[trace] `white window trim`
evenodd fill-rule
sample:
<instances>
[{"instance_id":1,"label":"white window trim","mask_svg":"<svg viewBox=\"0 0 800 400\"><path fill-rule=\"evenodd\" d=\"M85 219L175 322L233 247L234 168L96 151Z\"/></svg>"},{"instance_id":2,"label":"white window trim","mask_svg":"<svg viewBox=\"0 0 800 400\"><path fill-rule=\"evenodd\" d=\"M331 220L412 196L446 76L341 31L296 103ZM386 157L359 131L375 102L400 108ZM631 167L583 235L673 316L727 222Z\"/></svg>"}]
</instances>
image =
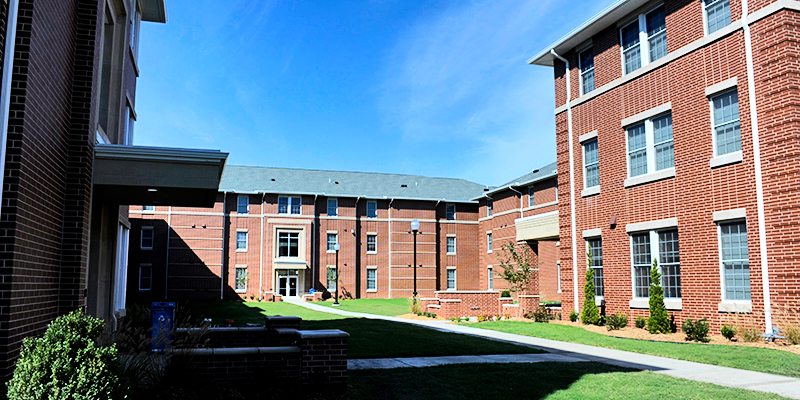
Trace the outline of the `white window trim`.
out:
<instances>
[{"instance_id":1,"label":"white window trim","mask_svg":"<svg viewBox=\"0 0 800 400\"><path fill-rule=\"evenodd\" d=\"M457 251L457 243L456 236L454 235L447 235L446 240L446 255L456 255ZM453 247L454 251L452 252L449 251L449 243L448 243L451 238L453 241Z\"/></svg>"},{"instance_id":2,"label":"white window trim","mask_svg":"<svg viewBox=\"0 0 800 400\"><path fill-rule=\"evenodd\" d=\"M336 239L336 242L334 243L338 243L338 232L336 231L330 232L330 231L326 233L326 253L329 254L334 254L337 252L334 250L329 250L328 248L329 240L328 235L335 235Z\"/></svg>"},{"instance_id":3,"label":"white window trim","mask_svg":"<svg viewBox=\"0 0 800 400\"><path fill-rule=\"evenodd\" d=\"M145 213L151 213L155 212L155 206L151 205L144 205L146 206L142 206L142 212ZM151 207L151 209L148 209L148 207Z\"/></svg>"},{"instance_id":4,"label":"white window trim","mask_svg":"<svg viewBox=\"0 0 800 400\"><path fill-rule=\"evenodd\" d=\"M704 32L704 36L707 36L711 34L713 34L708 32L708 23L707 6L709 2L705 0L701 0L702 12L702 16ZM714 33L718 32L725 27L718 29ZM731 14L731 24L734 22ZM712 3L717 2L713 0L709 3Z\"/></svg>"},{"instance_id":5,"label":"white window trim","mask_svg":"<svg viewBox=\"0 0 800 400\"><path fill-rule=\"evenodd\" d=\"M492 232L487 232L486 235L487 250L487 254L489 254L493 253L493 237Z\"/></svg>"},{"instance_id":6,"label":"white window trim","mask_svg":"<svg viewBox=\"0 0 800 400\"><path fill-rule=\"evenodd\" d=\"M457 267L451 266L446 268L448 275L449 271L453 271L453 281L454 285L452 289L448 287L449 283L449 278L446 274L446 283L445 281L447 291L456 291L457 289Z\"/></svg>"},{"instance_id":7,"label":"white window trim","mask_svg":"<svg viewBox=\"0 0 800 400\"><path fill-rule=\"evenodd\" d=\"M275 228L273 238L274 242L274 259L278 262L286 262L286 260L292 260L295 262L294 260L302 260L305 255L305 229L298 229L288 226L280 226ZM298 236L297 240L298 242L298 253L297 257L290 256L280 257L280 233L296 233Z\"/></svg>"},{"instance_id":8,"label":"white window trim","mask_svg":"<svg viewBox=\"0 0 800 400\"><path fill-rule=\"evenodd\" d=\"M455 204L449 203L450 204L446 204L446 211L445 220L449 221L453 221L457 220L457 209ZM452 220L448 218L449 211L447 210L451 207L453 207L453 218Z\"/></svg>"},{"instance_id":9,"label":"white window trim","mask_svg":"<svg viewBox=\"0 0 800 400\"><path fill-rule=\"evenodd\" d=\"M721 224L742 222L746 224L747 223L746 218L736 218L724 220L716 221L715 220L718 239L718 259L720 279L720 302L718 305L718 311L727 313L736 312L744 312L748 313L752 312L752 294L751 296L751 300L725 300L725 293L726 289L725 282L725 271L722 250L721 228ZM748 247L750 239L748 230Z\"/></svg>"},{"instance_id":10,"label":"white window trim","mask_svg":"<svg viewBox=\"0 0 800 400\"><path fill-rule=\"evenodd\" d=\"M377 266L367 266L366 269L367 271L372 270L376 271L375 272L375 289L368 289L369 285L369 279L368 272L366 277L367 279L366 286L364 287L367 287L366 292L369 293L376 293L378 290L378 277Z\"/></svg>"},{"instance_id":11,"label":"white window trim","mask_svg":"<svg viewBox=\"0 0 800 400\"><path fill-rule=\"evenodd\" d=\"M330 292L336 290L336 289L335 285L333 288L328 287L328 277L329 271L333 271L335 274L336 270L336 266L334 265L327 265L326 272L326 290ZM338 284L338 281L337 283L335 278L334 280L334 285Z\"/></svg>"},{"instance_id":12,"label":"white window trim","mask_svg":"<svg viewBox=\"0 0 800 400\"><path fill-rule=\"evenodd\" d=\"M586 141L581 141L582 158L583 166L583 183L582 198L592 194L597 194L600 192L600 188L599 179L598 180L598 184L594 186L587 187L586 158L586 143L593 140L597 140L597 136L596 132L591 132L587 135L594 133L595 136L585 140ZM598 153L598 159L597 163L598 167L598 179L599 177L599 140L597 145ZM585 193L591 193L586 195Z\"/></svg>"},{"instance_id":13,"label":"white window trim","mask_svg":"<svg viewBox=\"0 0 800 400\"><path fill-rule=\"evenodd\" d=\"M487 198L487 217L492 217L493 211L493 201L491 198Z\"/></svg>"},{"instance_id":14,"label":"white window trim","mask_svg":"<svg viewBox=\"0 0 800 400\"><path fill-rule=\"evenodd\" d=\"M286 213L281 213L279 208L278 211L278 215L303 215L302 196L279 195L278 200L278 206L280 203L280 198L287 198L287 209ZM293 203L292 199L298 199L299 201L300 213L291 213Z\"/></svg>"},{"instance_id":15,"label":"white window trim","mask_svg":"<svg viewBox=\"0 0 800 400\"><path fill-rule=\"evenodd\" d=\"M557 264L558 286L557 293L561 294L562 292L561 286L562 282L562 276L561 263L559 259L556 264Z\"/></svg>"},{"instance_id":16,"label":"white window trim","mask_svg":"<svg viewBox=\"0 0 800 400\"><path fill-rule=\"evenodd\" d=\"M493 266L488 264L487 269L487 290L492 291L490 290L494 290L493 287Z\"/></svg>"},{"instance_id":17,"label":"white window trim","mask_svg":"<svg viewBox=\"0 0 800 400\"><path fill-rule=\"evenodd\" d=\"M332 217L333 216L337 217L339 216L338 209L338 198L328 198L326 202L326 213L328 217ZM331 215L330 212L330 201L334 201L336 205L335 208L335 214Z\"/></svg>"},{"instance_id":18,"label":"white window trim","mask_svg":"<svg viewBox=\"0 0 800 400\"><path fill-rule=\"evenodd\" d=\"M378 201L367 201L366 218L370 219L374 219L377 218L378 211L377 202ZM370 203L375 204L375 216L369 216L369 208Z\"/></svg>"},{"instance_id":19,"label":"white window trim","mask_svg":"<svg viewBox=\"0 0 800 400\"><path fill-rule=\"evenodd\" d=\"M580 65L581 55L587 51L593 51L593 46L591 45L578 53L578 61L579 83L579 87L580 95L582 96L593 91L597 88L596 83L596 74L595 77L595 88L588 92L584 92L583 81L583 77L585 73L582 69L582 66ZM594 60L594 53L593 55L593 65L590 71L595 71Z\"/></svg>"},{"instance_id":20,"label":"white window trim","mask_svg":"<svg viewBox=\"0 0 800 400\"><path fill-rule=\"evenodd\" d=\"M238 279L236 275L238 269L245 269L247 275L248 273L248 266L246 265L235 265L234 272L234 288L236 293L246 293L248 289L248 280L249 276L246 277L244 284L245 285L244 289L238 289L236 288L236 284Z\"/></svg>"},{"instance_id":21,"label":"white window trim","mask_svg":"<svg viewBox=\"0 0 800 400\"><path fill-rule=\"evenodd\" d=\"M236 252L239 253L247 252L248 251L249 243L249 234L247 230L245 229L237 229L236 234ZM240 233L244 233L245 235L245 247L243 248L239 248L238 245L239 242L238 237Z\"/></svg>"},{"instance_id":22,"label":"white window trim","mask_svg":"<svg viewBox=\"0 0 800 400\"><path fill-rule=\"evenodd\" d=\"M677 229L676 227L670 226L665 226L648 230L644 230L628 231L629 235L631 284L631 300L629 303L630 308L649 308L649 297L640 297L636 296L636 273L634 264L633 241L632 235L637 234L649 233L650 243L650 265L652 270L652 259L660 260L659 247L660 243L658 238L659 232ZM682 297L678 298L670 298L664 297L666 309L671 310L680 311L682 308ZM664 274L660 261L658 265L659 273ZM681 290L683 285L681 282Z\"/></svg>"},{"instance_id":23,"label":"white window trim","mask_svg":"<svg viewBox=\"0 0 800 400\"><path fill-rule=\"evenodd\" d=\"M376 254L378 253L377 248L378 250L377 233L367 233L367 242L366 246L367 250L366 254ZM369 240L370 236L375 237L375 250L370 252L369 247Z\"/></svg>"},{"instance_id":24,"label":"white window trim","mask_svg":"<svg viewBox=\"0 0 800 400\"><path fill-rule=\"evenodd\" d=\"M244 214L249 214L249 208L250 202L249 195L238 195L237 198L237 214L246 215ZM246 199L246 209L248 211L243 213L239 211L240 203L242 199Z\"/></svg>"},{"instance_id":25,"label":"white window trim","mask_svg":"<svg viewBox=\"0 0 800 400\"><path fill-rule=\"evenodd\" d=\"M155 236L154 227L152 226L143 226L140 233L140 249L143 250L152 250L155 240ZM144 231L151 231L153 236L152 237L152 241L151 246L147 247L146 248L143 244L144 235Z\"/></svg>"},{"instance_id":26,"label":"white window trim","mask_svg":"<svg viewBox=\"0 0 800 400\"><path fill-rule=\"evenodd\" d=\"M656 156L654 136L653 120L667 115L671 113L671 102L651 109L623 120L625 148L625 154L627 173L624 185L626 188L655 181L673 177L675 176L675 166L656 171ZM629 140L628 129L634 126L644 123L646 141L645 148L647 156L647 173L631 177L631 168L629 148ZM673 127L673 160L674 158L674 125Z\"/></svg>"},{"instance_id":27,"label":"white window trim","mask_svg":"<svg viewBox=\"0 0 800 400\"><path fill-rule=\"evenodd\" d=\"M649 39L647 34L646 15L654 11L658 8L665 5L662 2L646 11L642 12L630 22L618 27L618 34L620 41L621 68L622 76L633 73L644 68L649 64L653 62L649 58ZM622 30L630 25L635 23L639 23L639 40L641 64L638 69L626 73L625 68L625 56L623 46Z\"/></svg>"},{"instance_id":28,"label":"white window trim","mask_svg":"<svg viewBox=\"0 0 800 400\"><path fill-rule=\"evenodd\" d=\"M532 207L535 206L535 185L532 185L528 187L528 207Z\"/></svg>"},{"instance_id":29,"label":"white window trim","mask_svg":"<svg viewBox=\"0 0 800 400\"><path fill-rule=\"evenodd\" d=\"M138 284L139 290L140 292L152 290L153 282L152 278L153 274L152 264L146 263L144 263L139 265L139 279ZM142 288L142 267L149 267L150 269L150 287L148 288Z\"/></svg>"},{"instance_id":30,"label":"white window trim","mask_svg":"<svg viewBox=\"0 0 800 400\"><path fill-rule=\"evenodd\" d=\"M602 236L599 234L591 236L585 236L586 231L584 231L585 254L588 254L590 249L589 244L589 240L600 239L602 244ZM595 295L596 302L600 305L600 301L604 300L604 296L599 296ZM598 268L592 267L587 265L587 268L597 269ZM604 283L604 289L605 287L605 273L603 277ZM604 270L604 266L599 268ZM596 293L596 288L595 291Z\"/></svg>"},{"instance_id":31,"label":"white window trim","mask_svg":"<svg viewBox=\"0 0 800 400\"><path fill-rule=\"evenodd\" d=\"M742 150L737 151L720 155L716 152L718 151L716 140L716 129L714 117L714 106L713 99L722 95L728 94L730 92L736 92L738 97L738 86L733 86L726 89L720 90L710 95L707 95L710 109L710 127L712 138L712 158L710 161L711 168L714 168L739 162L741 162L743 158ZM742 140L741 135L741 107L739 120L740 126L740 141ZM732 123L730 122L726 122L725 124Z\"/></svg>"}]
</instances>

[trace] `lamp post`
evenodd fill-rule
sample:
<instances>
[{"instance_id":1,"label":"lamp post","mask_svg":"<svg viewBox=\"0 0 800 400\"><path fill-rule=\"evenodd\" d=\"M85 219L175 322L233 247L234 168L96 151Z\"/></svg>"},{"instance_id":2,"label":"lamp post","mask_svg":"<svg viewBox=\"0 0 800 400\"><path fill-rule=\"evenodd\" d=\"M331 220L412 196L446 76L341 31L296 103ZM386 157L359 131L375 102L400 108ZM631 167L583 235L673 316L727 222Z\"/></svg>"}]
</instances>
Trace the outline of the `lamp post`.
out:
<instances>
[{"instance_id":1,"label":"lamp post","mask_svg":"<svg viewBox=\"0 0 800 400\"><path fill-rule=\"evenodd\" d=\"M413 297L413 302L416 307L417 301L417 236L419 229L419 222L416 218L411 221L411 227L413 234L413 280L414 284Z\"/></svg>"},{"instance_id":2,"label":"lamp post","mask_svg":"<svg viewBox=\"0 0 800 400\"><path fill-rule=\"evenodd\" d=\"M336 268L335 266L336 272L336 289L335 300L333 304L333 306L338 306L340 305L338 301L339 293L339 276L338 257L340 246L338 242L334 245L335 255L336 253L335 257L336 263L335 261Z\"/></svg>"}]
</instances>

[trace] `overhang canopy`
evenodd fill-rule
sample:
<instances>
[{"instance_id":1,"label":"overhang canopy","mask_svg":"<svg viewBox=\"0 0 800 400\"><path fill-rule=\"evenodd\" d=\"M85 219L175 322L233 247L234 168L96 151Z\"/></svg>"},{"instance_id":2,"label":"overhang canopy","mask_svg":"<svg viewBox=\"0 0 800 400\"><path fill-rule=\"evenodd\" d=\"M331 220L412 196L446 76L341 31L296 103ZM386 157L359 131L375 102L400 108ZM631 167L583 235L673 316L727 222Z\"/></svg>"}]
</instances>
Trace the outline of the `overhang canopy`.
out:
<instances>
[{"instance_id":1,"label":"overhang canopy","mask_svg":"<svg viewBox=\"0 0 800 400\"><path fill-rule=\"evenodd\" d=\"M106 203L125 205L165 205L195 207L212 207L216 200L220 180L229 154L215 150L205 150L97 144L95 148L95 160L93 166L93 195L96 200Z\"/></svg>"},{"instance_id":2,"label":"overhang canopy","mask_svg":"<svg viewBox=\"0 0 800 400\"><path fill-rule=\"evenodd\" d=\"M517 236L517 241L538 240L555 239L559 239L559 216L558 211L553 211L545 213L518 219L515 220L515 224Z\"/></svg>"},{"instance_id":3,"label":"overhang canopy","mask_svg":"<svg viewBox=\"0 0 800 400\"><path fill-rule=\"evenodd\" d=\"M141 9L141 19L144 21L167 23L167 18L166 9L164 0L139 0L139 4Z\"/></svg>"}]
</instances>

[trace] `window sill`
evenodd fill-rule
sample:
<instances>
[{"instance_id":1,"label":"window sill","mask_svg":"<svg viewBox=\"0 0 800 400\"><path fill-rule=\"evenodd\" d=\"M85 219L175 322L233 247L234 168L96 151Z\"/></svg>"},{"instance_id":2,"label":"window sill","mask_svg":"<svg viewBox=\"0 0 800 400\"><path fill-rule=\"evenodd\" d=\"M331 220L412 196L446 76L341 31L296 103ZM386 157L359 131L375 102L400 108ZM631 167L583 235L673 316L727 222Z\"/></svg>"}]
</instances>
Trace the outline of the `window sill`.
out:
<instances>
[{"instance_id":1,"label":"window sill","mask_svg":"<svg viewBox=\"0 0 800 400\"><path fill-rule=\"evenodd\" d=\"M718 311L725 313L752 313L752 301L723 301L718 304Z\"/></svg>"},{"instance_id":2,"label":"window sill","mask_svg":"<svg viewBox=\"0 0 800 400\"><path fill-rule=\"evenodd\" d=\"M153 247L141 247L140 250L153 250Z\"/></svg>"},{"instance_id":3,"label":"window sill","mask_svg":"<svg viewBox=\"0 0 800 400\"><path fill-rule=\"evenodd\" d=\"M236 289L235 292L238 293L245 293L248 291L245 289Z\"/></svg>"},{"instance_id":4,"label":"window sill","mask_svg":"<svg viewBox=\"0 0 800 400\"><path fill-rule=\"evenodd\" d=\"M142 292L148 292L152 289L145 289L139 288L139 291Z\"/></svg>"},{"instance_id":5,"label":"window sill","mask_svg":"<svg viewBox=\"0 0 800 400\"><path fill-rule=\"evenodd\" d=\"M377 293L377 289L367 289L366 292L369 293Z\"/></svg>"},{"instance_id":6,"label":"window sill","mask_svg":"<svg viewBox=\"0 0 800 400\"><path fill-rule=\"evenodd\" d=\"M589 188L583 189L581 192L581 196L585 198L586 197L593 196L601 193L601 189L600 185Z\"/></svg>"},{"instance_id":7,"label":"window sill","mask_svg":"<svg viewBox=\"0 0 800 400\"><path fill-rule=\"evenodd\" d=\"M487 254L492 254L493 253L490 249L488 252L487 250Z\"/></svg>"},{"instance_id":8,"label":"window sill","mask_svg":"<svg viewBox=\"0 0 800 400\"><path fill-rule=\"evenodd\" d=\"M635 298L630 300L629 304L630 308L635 309L649 309L649 298ZM676 311L682 311L682 299L675 299L665 298L664 301L667 310Z\"/></svg>"},{"instance_id":9,"label":"window sill","mask_svg":"<svg viewBox=\"0 0 800 400\"><path fill-rule=\"evenodd\" d=\"M367 251L366 254L371 255L377 254L377 251Z\"/></svg>"},{"instance_id":10,"label":"window sill","mask_svg":"<svg viewBox=\"0 0 800 400\"><path fill-rule=\"evenodd\" d=\"M246 253L247 251L247 249L236 249L236 252L239 253Z\"/></svg>"},{"instance_id":11,"label":"window sill","mask_svg":"<svg viewBox=\"0 0 800 400\"><path fill-rule=\"evenodd\" d=\"M716 168L732 164L739 163L743 161L743 155L742 151L737 151L735 152L715 157L710 160L710 168Z\"/></svg>"},{"instance_id":12,"label":"window sill","mask_svg":"<svg viewBox=\"0 0 800 400\"><path fill-rule=\"evenodd\" d=\"M327 250L326 253L329 254L334 254L337 252L334 250Z\"/></svg>"},{"instance_id":13,"label":"window sill","mask_svg":"<svg viewBox=\"0 0 800 400\"><path fill-rule=\"evenodd\" d=\"M456 253L454 252L447 252L446 255L456 255Z\"/></svg>"},{"instance_id":14,"label":"window sill","mask_svg":"<svg viewBox=\"0 0 800 400\"><path fill-rule=\"evenodd\" d=\"M624 187L627 188L644 184L661 180L676 177L676 172L674 167L655 172L626 179L624 182Z\"/></svg>"}]
</instances>

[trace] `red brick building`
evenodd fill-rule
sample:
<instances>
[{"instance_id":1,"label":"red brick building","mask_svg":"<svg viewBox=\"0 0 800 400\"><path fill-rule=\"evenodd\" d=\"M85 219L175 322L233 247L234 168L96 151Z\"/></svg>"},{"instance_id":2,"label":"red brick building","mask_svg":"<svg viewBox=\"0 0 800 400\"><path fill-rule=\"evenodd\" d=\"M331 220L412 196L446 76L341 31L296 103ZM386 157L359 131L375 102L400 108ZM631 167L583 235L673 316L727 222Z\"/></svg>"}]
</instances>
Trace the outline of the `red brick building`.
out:
<instances>
[{"instance_id":1,"label":"red brick building","mask_svg":"<svg viewBox=\"0 0 800 400\"><path fill-rule=\"evenodd\" d=\"M683 319L709 317L715 329L735 312L749 313L763 327L771 331L773 308L800 306L800 248L796 244L800 238L800 132L797 118L799 90L797 84L799 52L797 26L800 10L794 2L750 0L659 1L619 0L529 60L530 64L553 67L555 76L557 155L560 196L559 203L563 306L579 309L588 248L592 245L593 266L600 275L597 295L605 302L606 312L647 313L649 267L656 258L663 274L667 308L680 326Z\"/></svg>"},{"instance_id":2,"label":"red brick building","mask_svg":"<svg viewBox=\"0 0 800 400\"><path fill-rule=\"evenodd\" d=\"M0 210L0 381L9 378L24 337L42 334L54 317L84 307L89 314L105 318L112 327L116 317L124 315L129 201L139 204L164 203L186 205L209 205L206 191L216 192L227 154L214 151L193 151L132 146L135 111L136 80L140 72L137 59L140 22L166 22L166 9L163 0L87 0L69 1L39 0L27 1L11 0L0 3L0 54L3 60L0 93L0 150L2 189Z\"/></svg>"}]
</instances>

